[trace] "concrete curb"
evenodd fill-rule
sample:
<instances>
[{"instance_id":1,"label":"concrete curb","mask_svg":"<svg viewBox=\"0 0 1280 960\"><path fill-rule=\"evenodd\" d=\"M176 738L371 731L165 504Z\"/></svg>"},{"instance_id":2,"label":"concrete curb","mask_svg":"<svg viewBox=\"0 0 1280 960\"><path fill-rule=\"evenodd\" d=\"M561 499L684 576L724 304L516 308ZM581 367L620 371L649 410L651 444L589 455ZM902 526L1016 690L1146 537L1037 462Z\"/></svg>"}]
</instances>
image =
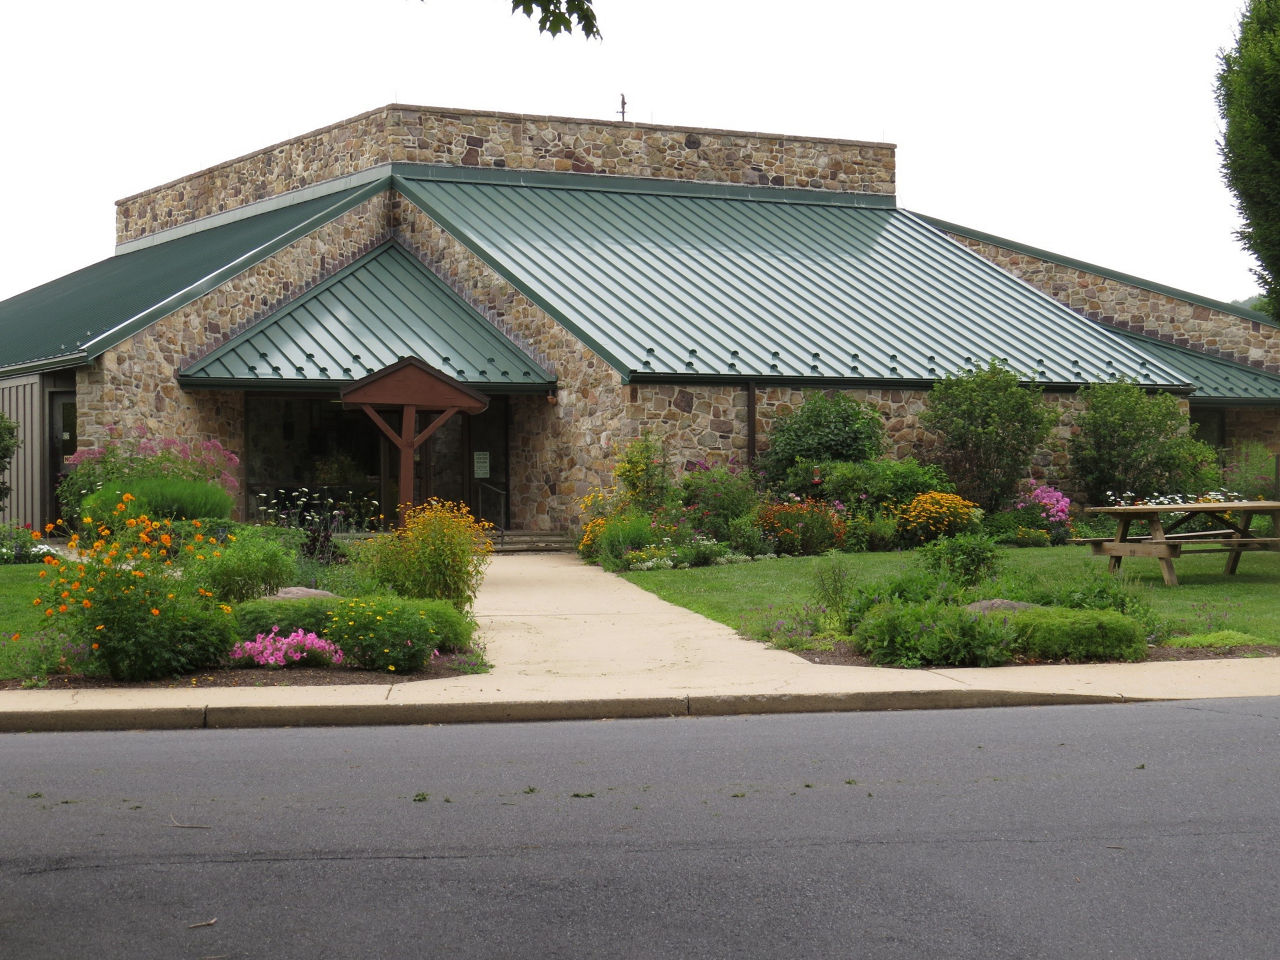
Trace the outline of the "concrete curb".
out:
<instances>
[{"instance_id":1,"label":"concrete curb","mask_svg":"<svg viewBox=\"0 0 1280 960\"><path fill-rule=\"evenodd\" d=\"M948 709L1140 702L1138 697L988 690L926 690L919 691L736 695L532 701L394 704L390 703L258 705L192 705L146 708L133 706L48 709L8 709L0 711L0 732L46 732L398 725L625 719L794 713Z\"/></svg>"}]
</instances>

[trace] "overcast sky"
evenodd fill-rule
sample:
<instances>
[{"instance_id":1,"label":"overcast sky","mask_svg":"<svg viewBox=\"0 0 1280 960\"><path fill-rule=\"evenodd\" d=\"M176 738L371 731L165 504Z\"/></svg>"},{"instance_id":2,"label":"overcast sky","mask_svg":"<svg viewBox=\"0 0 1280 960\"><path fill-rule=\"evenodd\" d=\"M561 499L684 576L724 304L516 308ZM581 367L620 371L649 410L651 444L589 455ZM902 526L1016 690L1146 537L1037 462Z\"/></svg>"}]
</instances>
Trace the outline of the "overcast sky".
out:
<instances>
[{"instance_id":1,"label":"overcast sky","mask_svg":"<svg viewBox=\"0 0 1280 960\"><path fill-rule=\"evenodd\" d=\"M112 255L115 200L390 102L614 120L622 92L634 121L894 142L898 148L898 198L903 207L1214 298L1230 301L1256 293L1252 260L1233 237L1239 221L1218 169L1219 121L1213 95L1218 51L1233 44L1242 0L1078 0L1065 4L1015 0L848 0L783 3L748 0L595 0L603 41L548 37L502 0L219 0L213 3L67 0L6 5L0 71L4 137L0 166L7 192L0 248L0 300Z\"/></svg>"}]
</instances>

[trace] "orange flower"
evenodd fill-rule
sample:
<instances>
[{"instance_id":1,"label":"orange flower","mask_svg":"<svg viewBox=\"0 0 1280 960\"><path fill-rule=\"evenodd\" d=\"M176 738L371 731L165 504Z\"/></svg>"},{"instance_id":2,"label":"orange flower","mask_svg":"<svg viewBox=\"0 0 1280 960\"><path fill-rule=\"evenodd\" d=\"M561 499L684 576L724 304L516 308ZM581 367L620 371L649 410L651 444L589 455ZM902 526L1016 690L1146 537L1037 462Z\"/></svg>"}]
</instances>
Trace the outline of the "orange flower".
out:
<instances>
[{"instance_id":1,"label":"orange flower","mask_svg":"<svg viewBox=\"0 0 1280 960\"><path fill-rule=\"evenodd\" d=\"M151 610L151 614L154 616L160 616L160 609L152 607Z\"/></svg>"},{"instance_id":2,"label":"orange flower","mask_svg":"<svg viewBox=\"0 0 1280 960\"><path fill-rule=\"evenodd\" d=\"M95 642L91 646L92 649L95 650L99 649L99 644ZM102 629L101 625L96 629Z\"/></svg>"}]
</instances>

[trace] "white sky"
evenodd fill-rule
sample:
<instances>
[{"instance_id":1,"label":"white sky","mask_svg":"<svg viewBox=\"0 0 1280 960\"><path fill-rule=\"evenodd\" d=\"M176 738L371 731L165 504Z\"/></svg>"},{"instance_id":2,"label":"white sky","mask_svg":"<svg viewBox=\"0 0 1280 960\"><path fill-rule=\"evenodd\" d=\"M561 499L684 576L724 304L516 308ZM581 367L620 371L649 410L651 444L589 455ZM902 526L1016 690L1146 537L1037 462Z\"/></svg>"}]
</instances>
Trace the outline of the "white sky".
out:
<instances>
[{"instance_id":1,"label":"white sky","mask_svg":"<svg viewBox=\"0 0 1280 960\"><path fill-rule=\"evenodd\" d=\"M506 0L221 0L211 2L65 0L7 5L0 37L0 179L6 191L0 247L0 300L104 258L114 250L114 200L390 102L613 120L625 91L629 118L642 122L896 142L900 206L1225 301L1254 294L1253 261L1233 237L1239 221L1218 169L1219 121L1213 95L1218 50L1233 45L1242 0L1078 0L1064 4L1017 0L809 0L792 4L751 0L595 0L604 40L544 36Z\"/></svg>"}]
</instances>

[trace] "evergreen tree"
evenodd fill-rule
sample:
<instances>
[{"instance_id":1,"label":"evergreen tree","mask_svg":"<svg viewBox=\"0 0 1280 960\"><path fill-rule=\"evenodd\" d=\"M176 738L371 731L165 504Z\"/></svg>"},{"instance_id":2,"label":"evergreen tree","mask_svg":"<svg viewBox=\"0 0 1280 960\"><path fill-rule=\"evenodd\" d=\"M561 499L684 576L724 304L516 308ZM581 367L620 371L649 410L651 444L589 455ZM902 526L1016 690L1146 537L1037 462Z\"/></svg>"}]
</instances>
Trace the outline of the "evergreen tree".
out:
<instances>
[{"instance_id":1,"label":"evergreen tree","mask_svg":"<svg viewBox=\"0 0 1280 960\"><path fill-rule=\"evenodd\" d=\"M1257 260L1260 268L1254 271L1262 286L1266 301L1264 309L1274 318L1280 321L1280 0L1249 0L1242 18L1235 49L1220 53L1220 69L1217 79L1217 103L1225 126L1220 148L1224 178L1235 195L1246 226L1237 235Z\"/></svg>"}]
</instances>

